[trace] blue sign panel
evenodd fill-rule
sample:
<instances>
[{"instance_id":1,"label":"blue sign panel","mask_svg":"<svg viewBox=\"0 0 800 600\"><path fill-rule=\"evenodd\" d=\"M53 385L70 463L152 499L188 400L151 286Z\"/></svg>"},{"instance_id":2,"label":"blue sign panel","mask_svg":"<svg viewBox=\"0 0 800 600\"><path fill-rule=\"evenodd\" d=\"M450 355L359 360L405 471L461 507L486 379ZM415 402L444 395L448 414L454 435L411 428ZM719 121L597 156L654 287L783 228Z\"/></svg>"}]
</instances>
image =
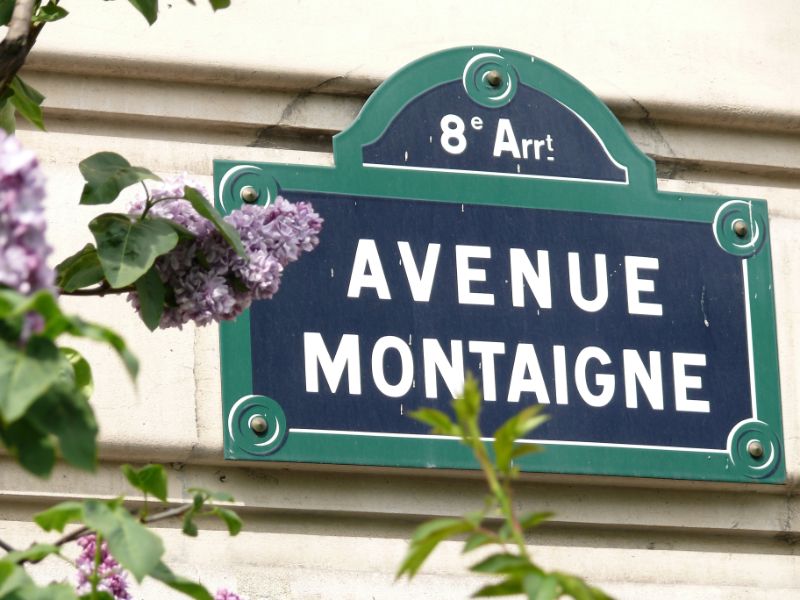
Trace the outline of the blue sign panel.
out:
<instances>
[{"instance_id":1,"label":"blue sign panel","mask_svg":"<svg viewBox=\"0 0 800 600\"><path fill-rule=\"evenodd\" d=\"M739 422L755 417L751 389L747 339L746 276L741 259L722 250L708 225L628 217L470 205L304 194L289 198L311 202L325 220L325 242L298 265L274 300L255 305L250 315L253 393L292 400L282 404L290 428L299 431L344 431L384 435L424 434L427 428L406 416L409 411L458 394L467 369L482 380L485 401L483 430L492 431L522 407L539 402L553 418L535 432L539 440L604 443L725 451L729 433Z\"/></svg>"},{"instance_id":2,"label":"blue sign panel","mask_svg":"<svg viewBox=\"0 0 800 600\"><path fill-rule=\"evenodd\" d=\"M262 204L278 197L311 203L324 220L319 247L288 269L280 291L271 301L256 302L237 322L222 325L221 344L226 458L406 467L475 468L474 457L455 439L431 434L407 413L426 406L445 410L471 371L482 387L481 431L492 431L526 406L541 405L550 419L522 443L540 443L547 451L520 457L517 467L529 471L781 483L785 477L767 209L763 200L659 192L653 162L639 151L607 108L578 82L546 62L513 51L463 48L432 55L398 72L372 95L354 125L334 138L334 167L215 161L217 204L227 211L256 196Z\"/></svg>"}]
</instances>

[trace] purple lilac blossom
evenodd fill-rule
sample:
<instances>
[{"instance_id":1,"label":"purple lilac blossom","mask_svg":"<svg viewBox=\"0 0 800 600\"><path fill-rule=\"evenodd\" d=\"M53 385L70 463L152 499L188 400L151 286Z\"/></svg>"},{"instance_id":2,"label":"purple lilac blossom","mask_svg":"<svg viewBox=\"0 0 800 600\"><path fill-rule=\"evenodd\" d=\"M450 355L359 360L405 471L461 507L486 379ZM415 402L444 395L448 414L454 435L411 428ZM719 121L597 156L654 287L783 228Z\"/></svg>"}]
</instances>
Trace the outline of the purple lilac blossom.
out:
<instances>
[{"instance_id":1,"label":"purple lilac blossom","mask_svg":"<svg viewBox=\"0 0 800 600\"><path fill-rule=\"evenodd\" d=\"M45 262L51 250L45 239L46 224L44 215L43 200L45 195L44 178L35 155L22 147L16 138L0 130L0 286L6 286L26 295L41 289L53 290L54 274Z\"/></svg>"},{"instance_id":2,"label":"purple lilac blossom","mask_svg":"<svg viewBox=\"0 0 800 600\"><path fill-rule=\"evenodd\" d=\"M128 590L127 574L124 570L108 551L107 542L102 542L100 550L100 562L98 568L99 581L97 586L99 591L105 591L112 595L115 600L133 600ZM93 533L80 538L76 541L82 549L81 553L76 562L78 583L77 591L80 595L91 591L91 585L90 578L94 571L94 566L96 547L96 538Z\"/></svg>"},{"instance_id":3,"label":"purple lilac blossom","mask_svg":"<svg viewBox=\"0 0 800 600\"><path fill-rule=\"evenodd\" d=\"M196 239L182 241L172 252L157 259L155 265L163 282L174 291L174 302L165 308L160 324L160 328L179 327L190 321L200 326L216 321L233 319L250 306L253 300L269 299L278 291L284 267L318 244L322 220L307 202L292 203L279 196L271 206L246 205L223 218L239 232L247 258L239 257L209 221L200 216L187 200L165 200L154 205L148 214L169 219L183 226L196 235ZM202 187L182 176L152 191L151 199L183 196L183 186L188 185L208 196ZM130 214L141 214L145 203L143 197L131 206ZM129 297L135 308L139 309L138 297L133 292Z\"/></svg>"},{"instance_id":4,"label":"purple lilac blossom","mask_svg":"<svg viewBox=\"0 0 800 600\"><path fill-rule=\"evenodd\" d=\"M213 600L244 600L241 596L224 588L220 588L216 593Z\"/></svg>"}]
</instances>

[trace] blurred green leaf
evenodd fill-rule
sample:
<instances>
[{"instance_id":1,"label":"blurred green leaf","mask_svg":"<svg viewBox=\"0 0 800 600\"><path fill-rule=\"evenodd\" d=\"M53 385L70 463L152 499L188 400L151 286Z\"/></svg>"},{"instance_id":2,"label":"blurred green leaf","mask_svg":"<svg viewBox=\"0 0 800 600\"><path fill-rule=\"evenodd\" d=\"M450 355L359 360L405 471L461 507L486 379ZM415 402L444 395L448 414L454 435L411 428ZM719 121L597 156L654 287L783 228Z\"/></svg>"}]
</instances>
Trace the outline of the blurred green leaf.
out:
<instances>
[{"instance_id":1,"label":"blurred green leaf","mask_svg":"<svg viewBox=\"0 0 800 600\"><path fill-rule=\"evenodd\" d=\"M151 332L158 328L165 306L166 288L155 266L153 266L141 277L135 281L135 285L139 301L140 309L139 313L142 320Z\"/></svg>"},{"instance_id":2,"label":"blurred green leaf","mask_svg":"<svg viewBox=\"0 0 800 600\"><path fill-rule=\"evenodd\" d=\"M537 405L528 407L511 417L494 432L494 446L497 469L503 473L509 473L511 469L514 455L516 440L522 437L535 427L546 421L547 417L540 415L541 407ZM524 450L515 455L519 456L537 449L534 445L527 444L520 446Z\"/></svg>"},{"instance_id":3,"label":"blurred green leaf","mask_svg":"<svg viewBox=\"0 0 800 600\"><path fill-rule=\"evenodd\" d=\"M52 554L56 554L60 552L59 548L51 544L35 544L24 550L11 552L4 556L4 560L18 563L22 561L39 561Z\"/></svg>"},{"instance_id":4,"label":"blurred green leaf","mask_svg":"<svg viewBox=\"0 0 800 600\"><path fill-rule=\"evenodd\" d=\"M69 292L101 282L104 277L103 272L96 249L93 244L86 244L80 251L66 259L56 266L56 285L62 289Z\"/></svg>"},{"instance_id":5,"label":"blurred green leaf","mask_svg":"<svg viewBox=\"0 0 800 600\"><path fill-rule=\"evenodd\" d=\"M93 378L90 364L79 352L71 348L65 347L60 347L59 349L63 357L69 362L73 369L75 390L88 400L91 396L93 392Z\"/></svg>"},{"instance_id":6,"label":"blurred green leaf","mask_svg":"<svg viewBox=\"0 0 800 600\"><path fill-rule=\"evenodd\" d=\"M69 15L67 10L57 4L52 0L46 4L37 11L32 20L34 24L58 21Z\"/></svg>"},{"instance_id":7,"label":"blurred green leaf","mask_svg":"<svg viewBox=\"0 0 800 600\"><path fill-rule=\"evenodd\" d=\"M141 582L144 577L156 569L164 552L162 540L137 520L122 506L111 507L105 503L93 500L84 501L84 521L86 525L100 533L107 542L111 553L120 564L132 574L137 581Z\"/></svg>"},{"instance_id":8,"label":"blurred green leaf","mask_svg":"<svg viewBox=\"0 0 800 600\"><path fill-rule=\"evenodd\" d=\"M198 529L193 519L194 515L194 510L191 510L184 515L182 526L182 532L186 535L192 537L197 537L198 533Z\"/></svg>"},{"instance_id":9,"label":"blurred green leaf","mask_svg":"<svg viewBox=\"0 0 800 600\"><path fill-rule=\"evenodd\" d=\"M184 186L184 196L198 213L212 223L226 241L236 252L239 256L246 257L246 252L239 235L235 228L223 220L222 216L206 198L197 190L189 186Z\"/></svg>"},{"instance_id":10,"label":"blurred green leaf","mask_svg":"<svg viewBox=\"0 0 800 600\"><path fill-rule=\"evenodd\" d=\"M10 100L10 96L0 100L0 128L7 132L9 134L13 134L16 129L16 118L15 114L16 110L13 104Z\"/></svg>"},{"instance_id":11,"label":"blurred green leaf","mask_svg":"<svg viewBox=\"0 0 800 600\"><path fill-rule=\"evenodd\" d=\"M555 513L549 512L535 512L524 515L520 520L520 525L523 530L532 528L553 517Z\"/></svg>"},{"instance_id":12,"label":"blurred green leaf","mask_svg":"<svg viewBox=\"0 0 800 600\"><path fill-rule=\"evenodd\" d=\"M45 531L50 531L54 530L60 533L63 532L65 525L72 522L81 522L83 515L83 506L80 502L68 501L56 505L35 515L33 520Z\"/></svg>"},{"instance_id":13,"label":"blurred green leaf","mask_svg":"<svg viewBox=\"0 0 800 600\"><path fill-rule=\"evenodd\" d=\"M414 419L430 426L433 434L461 437L461 428L451 421L450 417L445 413L436 409L428 408L424 408L409 412L409 416Z\"/></svg>"},{"instance_id":14,"label":"blurred green leaf","mask_svg":"<svg viewBox=\"0 0 800 600\"><path fill-rule=\"evenodd\" d=\"M491 584L483 587L471 596L474 597L492 597L514 595L519 594L523 592L521 579L514 577L510 577L496 584Z\"/></svg>"},{"instance_id":15,"label":"blurred green leaf","mask_svg":"<svg viewBox=\"0 0 800 600\"><path fill-rule=\"evenodd\" d=\"M556 578L550 575L544 576L536 573L532 573L525 576L522 583L523 590L529 600L554 600L560 595Z\"/></svg>"},{"instance_id":16,"label":"blurred green leaf","mask_svg":"<svg viewBox=\"0 0 800 600\"><path fill-rule=\"evenodd\" d=\"M242 530L242 521L238 515L234 511L219 507L214 507L211 512L220 518L226 525L231 536L235 536Z\"/></svg>"},{"instance_id":17,"label":"blurred green leaf","mask_svg":"<svg viewBox=\"0 0 800 600\"><path fill-rule=\"evenodd\" d=\"M89 227L95 239L99 258L105 277L113 288L123 288L133 283L150 269L157 258L173 249L178 244L178 236L174 229L162 222L149 220L134 221L129 216L115 213L106 213L90 221Z\"/></svg>"},{"instance_id":18,"label":"blurred green leaf","mask_svg":"<svg viewBox=\"0 0 800 600\"><path fill-rule=\"evenodd\" d=\"M499 542L499 537L493 536L481 532L477 532L468 537L465 543L462 553L466 553L478 548L491 543L495 543Z\"/></svg>"},{"instance_id":19,"label":"blurred green leaf","mask_svg":"<svg viewBox=\"0 0 800 600\"><path fill-rule=\"evenodd\" d=\"M481 394L477 380L469 373L467 373L462 394L453 400L451 404L455 412L458 423L462 431L466 436L462 435L462 439L467 443L470 439L468 436L472 427L477 427L477 422L481 407Z\"/></svg>"},{"instance_id":20,"label":"blurred green leaf","mask_svg":"<svg viewBox=\"0 0 800 600\"><path fill-rule=\"evenodd\" d=\"M158 0L129 0L130 4L134 6L145 18L150 26L157 20L158 10Z\"/></svg>"},{"instance_id":21,"label":"blurred green leaf","mask_svg":"<svg viewBox=\"0 0 800 600\"><path fill-rule=\"evenodd\" d=\"M58 437L60 450L65 460L75 467L92 472L96 466L97 454L96 440L98 429L94 414L86 398L76 385L69 386L60 384L52 387L36 401L28 412L27 418L39 430Z\"/></svg>"},{"instance_id":22,"label":"blurred green leaf","mask_svg":"<svg viewBox=\"0 0 800 600\"><path fill-rule=\"evenodd\" d=\"M406 573L411 579L419 569L425 560L441 541L451 536L472 530L473 525L463 519L451 518L443 518L429 521L418 527L414 533L407 553L397 573L397 579Z\"/></svg>"},{"instance_id":23,"label":"blurred green leaf","mask_svg":"<svg viewBox=\"0 0 800 600\"><path fill-rule=\"evenodd\" d=\"M139 365L138 361L128 348L123 338L112 330L100 325L86 322L78 318L75 318L70 321L70 327L68 332L73 335L107 343L115 350L122 360L128 372L132 378L136 377L138 373Z\"/></svg>"},{"instance_id":24,"label":"blurred green leaf","mask_svg":"<svg viewBox=\"0 0 800 600\"><path fill-rule=\"evenodd\" d=\"M134 184L148 179L160 181L159 177L146 168L133 166L122 156L113 152L99 152L85 159L79 163L79 169L86 181L80 199L80 204L94 205L111 203L117 198L122 190Z\"/></svg>"},{"instance_id":25,"label":"blurred green leaf","mask_svg":"<svg viewBox=\"0 0 800 600\"><path fill-rule=\"evenodd\" d=\"M9 89L14 92L10 99L17 111L22 116L32 124L41 130L45 130L41 106L44 96L34 88L23 81L19 76L15 76L9 85Z\"/></svg>"},{"instance_id":26,"label":"blurred green leaf","mask_svg":"<svg viewBox=\"0 0 800 600\"><path fill-rule=\"evenodd\" d=\"M12 423L24 415L33 402L53 384L58 377L60 356L57 348L53 342L43 337L33 336L23 349L16 349L0 339L0 415L6 423Z\"/></svg>"},{"instance_id":27,"label":"blurred green leaf","mask_svg":"<svg viewBox=\"0 0 800 600\"><path fill-rule=\"evenodd\" d=\"M167 502L167 477L163 466L159 464L149 464L137 470L130 465L124 464L121 468L128 481L135 487L143 492L154 496L163 502Z\"/></svg>"},{"instance_id":28,"label":"blurred green leaf","mask_svg":"<svg viewBox=\"0 0 800 600\"><path fill-rule=\"evenodd\" d=\"M8 24L12 16L15 3L15 0L0 0L0 26L4 26Z\"/></svg>"},{"instance_id":29,"label":"blurred green leaf","mask_svg":"<svg viewBox=\"0 0 800 600\"><path fill-rule=\"evenodd\" d=\"M202 585L182 577L175 575L163 562L159 562L157 566L150 572L150 576L160 581L173 589L191 597L197 600L213 600L212 595Z\"/></svg>"},{"instance_id":30,"label":"blurred green leaf","mask_svg":"<svg viewBox=\"0 0 800 600\"><path fill-rule=\"evenodd\" d=\"M531 563L527 558L508 553L498 553L490 556L470 567L470 571L482 573L494 573L511 574L531 567Z\"/></svg>"},{"instance_id":31,"label":"blurred green leaf","mask_svg":"<svg viewBox=\"0 0 800 600\"><path fill-rule=\"evenodd\" d=\"M215 11L229 7L231 3L231 0L210 0L210 3L214 11Z\"/></svg>"}]
</instances>

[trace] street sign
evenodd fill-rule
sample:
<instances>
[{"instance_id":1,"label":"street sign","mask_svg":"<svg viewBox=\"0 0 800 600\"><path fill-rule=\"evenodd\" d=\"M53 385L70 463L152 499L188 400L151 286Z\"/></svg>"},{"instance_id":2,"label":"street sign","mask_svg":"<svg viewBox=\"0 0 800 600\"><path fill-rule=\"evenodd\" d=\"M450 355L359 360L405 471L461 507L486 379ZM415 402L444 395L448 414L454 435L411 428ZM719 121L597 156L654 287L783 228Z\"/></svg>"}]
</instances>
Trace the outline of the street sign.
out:
<instances>
[{"instance_id":1,"label":"street sign","mask_svg":"<svg viewBox=\"0 0 800 600\"><path fill-rule=\"evenodd\" d=\"M767 206L763 200L658 192L653 162L637 149L608 108L577 81L543 60L504 49L460 48L431 55L400 70L375 91L352 126L334 138L334 167L214 161L216 202L224 212L240 206L243 187L255 186L263 203L278 197L311 203L325 221L318 248L287 269L280 291L273 300L256 302L239 320L221 325L225 457L233 459L410 467L475 468L471 454L455 439L431 435L407 413L425 405L445 410L470 371L482 382L482 428L487 433L523 407L540 403L551 418L525 441L544 445L546 451L519 459L524 471L773 483L785 480Z\"/></svg>"}]
</instances>

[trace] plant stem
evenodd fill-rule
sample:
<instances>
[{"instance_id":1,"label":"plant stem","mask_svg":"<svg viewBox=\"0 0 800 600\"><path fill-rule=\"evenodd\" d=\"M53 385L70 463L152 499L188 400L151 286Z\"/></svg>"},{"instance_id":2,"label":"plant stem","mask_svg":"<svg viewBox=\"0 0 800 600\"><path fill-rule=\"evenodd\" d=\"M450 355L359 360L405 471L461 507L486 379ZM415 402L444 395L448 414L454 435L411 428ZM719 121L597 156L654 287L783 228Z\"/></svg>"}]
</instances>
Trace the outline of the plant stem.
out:
<instances>
[{"instance_id":1,"label":"plant stem","mask_svg":"<svg viewBox=\"0 0 800 600\"><path fill-rule=\"evenodd\" d=\"M5 552L10 553L15 551L14 548L2 540L0 538L0 548L2 548Z\"/></svg>"}]
</instances>

